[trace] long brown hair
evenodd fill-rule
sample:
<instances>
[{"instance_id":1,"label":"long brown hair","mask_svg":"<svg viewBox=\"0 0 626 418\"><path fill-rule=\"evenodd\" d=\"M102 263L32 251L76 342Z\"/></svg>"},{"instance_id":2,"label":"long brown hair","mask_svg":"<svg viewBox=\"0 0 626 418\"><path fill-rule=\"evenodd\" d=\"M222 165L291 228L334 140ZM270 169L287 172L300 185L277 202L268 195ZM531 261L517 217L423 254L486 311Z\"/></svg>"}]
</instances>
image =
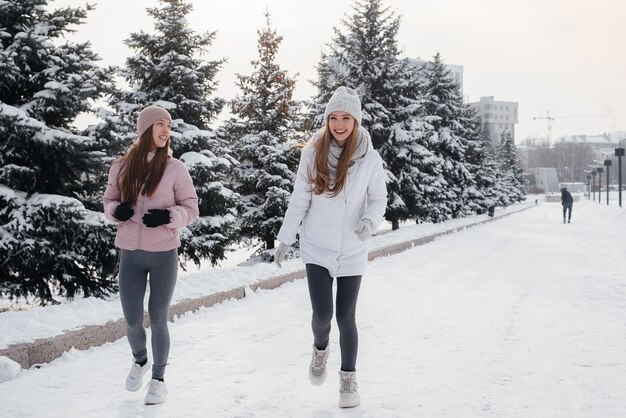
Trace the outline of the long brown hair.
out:
<instances>
[{"instance_id":1,"label":"long brown hair","mask_svg":"<svg viewBox=\"0 0 626 418\"><path fill-rule=\"evenodd\" d=\"M122 201L135 205L139 192L150 197L154 193L163 175L168 160L170 139L169 137L164 147L156 148L154 157L148 162L148 155L153 144L152 131L153 127L151 125L130 148L126 155L122 157L122 169L118 178L118 187L121 191Z\"/></svg>"},{"instance_id":2,"label":"long brown hair","mask_svg":"<svg viewBox=\"0 0 626 418\"><path fill-rule=\"evenodd\" d=\"M352 132L346 141L339 158L335 181L332 182L328 172L328 156L331 143L334 139L327 125L324 127L320 138L315 145L315 157L314 161L315 171L315 176L308 172L309 181L312 186L312 192L318 195L329 192L333 198L338 195L344 187L346 180L349 166L356 147L359 131L357 122L354 120L354 127Z\"/></svg>"}]
</instances>

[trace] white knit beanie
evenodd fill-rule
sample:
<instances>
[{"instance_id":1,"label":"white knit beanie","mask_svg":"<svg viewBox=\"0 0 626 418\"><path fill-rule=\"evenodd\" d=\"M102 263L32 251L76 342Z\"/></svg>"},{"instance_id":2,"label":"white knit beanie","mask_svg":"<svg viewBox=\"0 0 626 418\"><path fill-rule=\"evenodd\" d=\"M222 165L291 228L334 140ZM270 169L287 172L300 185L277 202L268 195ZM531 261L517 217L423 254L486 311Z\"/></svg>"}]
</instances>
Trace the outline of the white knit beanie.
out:
<instances>
[{"instance_id":1,"label":"white knit beanie","mask_svg":"<svg viewBox=\"0 0 626 418\"><path fill-rule=\"evenodd\" d=\"M171 123L172 119L170 113L162 107L151 105L142 110L139 114L137 121L137 133L140 138L144 132L157 121L161 119L168 119Z\"/></svg>"},{"instance_id":2,"label":"white knit beanie","mask_svg":"<svg viewBox=\"0 0 626 418\"><path fill-rule=\"evenodd\" d=\"M361 126L362 117L361 104L358 94L352 89L347 87L341 86L334 93L326 106L324 114L324 119L327 124L330 113L337 111L342 111L348 113L353 116L359 126Z\"/></svg>"}]
</instances>

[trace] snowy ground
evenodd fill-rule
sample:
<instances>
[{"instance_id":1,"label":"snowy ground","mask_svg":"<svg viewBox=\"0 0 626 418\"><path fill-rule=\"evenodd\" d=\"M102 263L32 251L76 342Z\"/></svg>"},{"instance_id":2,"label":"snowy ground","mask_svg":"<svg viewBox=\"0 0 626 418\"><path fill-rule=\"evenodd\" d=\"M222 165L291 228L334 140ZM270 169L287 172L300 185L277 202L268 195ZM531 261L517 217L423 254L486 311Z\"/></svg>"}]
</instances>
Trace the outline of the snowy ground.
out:
<instances>
[{"instance_id":1,"label":"snowy ground","mask_svg":"<svg viewBox=\"0 0 626 418\"><path fill-rule=\"evenodd\" d=\"M42 307L21 304L18 310L0 313L0 349L15 344L32 342L39 338L48 338L61 334L67 330L77 329L87 325L97 325L122 318L122 312L118 294L105 299L91 298L78 298L72 301L61 300L61 304ZM227 260L218 268L212 268L209 264L198 269L193 265L189 266L187 271L181 271L173 297L173 304L186 299L196 298L250 284L274 276L290 273L304 268L300 260L287 260L280 269L272 263L260 263L242 266L237 265L246 260L250 253L249 249L242 248L230 254ZM370 250L376 249L470 224L487 218L485 214L461 219L456 219L438 224L403 224L399 230L373 237L369 245ZM496 211L496 216L517 211L534 204L534 198L529 201ZM383 225L380 232L388 232L390 225Z\"/></svg>"},{"instance_id":2,"label":"snowy ground","mask_svg":"<svg viewBox=\"0 0 626 418\"><path fill-rule=\"evenodd\" d=\"M144 391L127 393L122 385L131 361L125 339L83 352L73 352L39 369L23 371L11 381L0 384L0 417L11 417L355 417L626 417L626 278L624 274L626 215L623 209L585 201L574 205L573 224L561 224L559 203L546 203L488 224L453 234L403 253L371 262L363 281L357 316L360 333L358 372L362 406L351 410L337 409L339 353L337 329L332 332L329 380L321 387L311 387L306 377L312 339L309 327L310 311L306 283L302 280L238 301L232 301L182 317L171 324L172 348L166 379L170 393L165 405L143 406Z\"/></svg>"}]
</instances>

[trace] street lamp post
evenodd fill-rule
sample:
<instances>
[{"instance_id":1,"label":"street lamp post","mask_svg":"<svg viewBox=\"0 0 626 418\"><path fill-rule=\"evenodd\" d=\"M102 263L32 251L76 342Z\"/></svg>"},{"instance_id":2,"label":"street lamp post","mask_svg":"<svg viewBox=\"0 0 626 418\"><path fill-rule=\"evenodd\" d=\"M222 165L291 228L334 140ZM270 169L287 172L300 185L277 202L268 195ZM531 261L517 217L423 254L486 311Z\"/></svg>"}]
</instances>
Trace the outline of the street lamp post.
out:
<instances>
[{"instance_id":1,"label":"street lamp post","mask_svg":"<svg viewBox=\"0 0 626 418\"><path fill-rule=\"evenodd\" d=\"M607 158L604 162L604 166L606 167L607 188L606 199L607 205L609 205L609 185L610 181L609 174L610 169L609 169L612 164L612 162L611 160Z\"/></svg>"},{"instance_id":2,"label":"street lamp post","mask_svg":"<svg viewBox=\"0 0 626 418\"><path fill-rule=\"evenodd\" d=\"M618 175L619 197L619 206L622 207L622 158L625 154L625 152L624 148L620 147L615 149L615 154L618 158Z\"/></svg>"},{"instance_id":3,"label":"street lamp post","mask_svg":"<svg viewBox=\"0 0 626 418\"><path fill-rule=\"evenodd\" d=\"M598 167L596 170L598 174L598 188L599 186L598 195L598 202L601 203L601 173L604 171L602 167Z\"/></svg>"},{"instance_id":4,"label":"street lamp post","mask_svg":"<svg viewBox=\"0 0 626 418\"><path fill-rule=\"evenodd\" d=\"M592 180L592 191L593 197L592 201L595 201L595 178L597 174L596 168L591 170Z\"/></svg>"}]
</instances>

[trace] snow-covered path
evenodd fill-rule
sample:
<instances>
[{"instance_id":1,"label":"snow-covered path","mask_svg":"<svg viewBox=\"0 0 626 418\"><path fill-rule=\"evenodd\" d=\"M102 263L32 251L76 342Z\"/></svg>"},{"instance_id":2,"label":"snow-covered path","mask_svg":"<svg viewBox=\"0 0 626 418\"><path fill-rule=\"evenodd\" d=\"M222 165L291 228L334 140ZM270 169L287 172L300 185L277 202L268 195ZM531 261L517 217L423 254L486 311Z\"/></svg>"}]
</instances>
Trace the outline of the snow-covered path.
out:
<instances>
[{"instance_id":1,"label":"snow-covered path","mask_svg":"<svg viewBox=\"0 0 626 418\"><path fill-rule=\"evenodd\" d=\"M560 224L560 204L546 203L495 222L447 236L415 249L371 262L363 281L357 315L360 334L358 373L362 405L352 410L337 409L339 354L337 327L332 328L328 379L322 387L311 387L306 377L312 339L309 326L310 309L306 284L303 279L271 291L260 291L244 300L228 302L182 318L171 324L172 346L166 379L170 393L165 405L143 406L144 390L129 394L122 386L131 361L125 339L83 352L73 352L37 370L23 371L13 380L0 384L0 417L344 417L626 417L626 278L624 274L626 219L625 210L582 201L574 206L574 224Z\"/></svg>"}]
</instances>

